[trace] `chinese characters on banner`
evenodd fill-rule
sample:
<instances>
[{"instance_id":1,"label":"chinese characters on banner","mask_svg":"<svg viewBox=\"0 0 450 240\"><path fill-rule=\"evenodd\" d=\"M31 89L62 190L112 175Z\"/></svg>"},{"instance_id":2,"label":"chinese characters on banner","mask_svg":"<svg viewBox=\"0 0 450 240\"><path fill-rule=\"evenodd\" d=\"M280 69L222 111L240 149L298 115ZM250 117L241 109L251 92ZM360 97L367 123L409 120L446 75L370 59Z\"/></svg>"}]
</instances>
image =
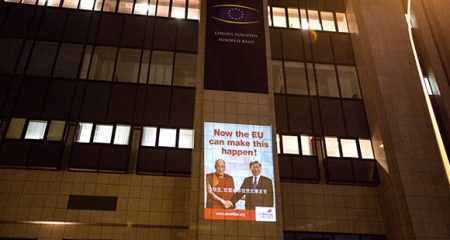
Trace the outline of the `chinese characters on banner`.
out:
<instances>
[{"instance_id":1,"label":"chinese characters on banner","mask_svg":"<svg viewBox=\"0 0 450 240\"><path fill-rule=\"evenodd\" d=\"M205 219L258 221L276 222L274 179L272 147L272 130L271 126L216 123L206 122L204 126L204 160L205 174L204 178L205 212Z\"/></svg>"}]
</instances>

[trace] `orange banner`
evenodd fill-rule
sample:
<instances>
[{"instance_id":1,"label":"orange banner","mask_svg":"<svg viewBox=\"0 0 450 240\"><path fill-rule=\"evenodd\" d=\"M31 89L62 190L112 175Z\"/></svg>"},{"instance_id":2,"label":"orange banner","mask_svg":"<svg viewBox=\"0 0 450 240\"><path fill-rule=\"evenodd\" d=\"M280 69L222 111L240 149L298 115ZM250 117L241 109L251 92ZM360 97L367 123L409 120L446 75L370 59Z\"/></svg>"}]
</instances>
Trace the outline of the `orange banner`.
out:
<instances>
[{"instance_id":1,"label":"orange banner","mask_svg":"<svg viewBox=\"0 0 450 240\"><path fill-rule=\"evenodd\" d=\"M238 220L251 221L255 221L256 219L255 214L255 210L244 210L224 209L217 209L205 208L205 219L222 220Z\"/></svg>"}]
</instances>

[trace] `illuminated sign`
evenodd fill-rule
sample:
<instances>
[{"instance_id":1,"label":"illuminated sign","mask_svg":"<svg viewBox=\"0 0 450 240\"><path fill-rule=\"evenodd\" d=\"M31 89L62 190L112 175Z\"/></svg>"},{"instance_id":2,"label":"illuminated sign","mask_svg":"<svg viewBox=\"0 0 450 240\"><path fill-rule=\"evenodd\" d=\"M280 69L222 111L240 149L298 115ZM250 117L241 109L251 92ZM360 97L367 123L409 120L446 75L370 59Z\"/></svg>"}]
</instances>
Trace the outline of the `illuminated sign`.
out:
<instances>
[{"instance_id":1,"label":"illuminated sign","mask_svg":"<svg viewBox=\"0 0 450 240\"><path fill-rule=\"evenodd\" d=\"M226 220L238 220L253 221L276 222L276 217L274 179L272 147L272 126L233 124L205 122L204 127L204 171L205 219Z\"/></svg>"}]
</instances>

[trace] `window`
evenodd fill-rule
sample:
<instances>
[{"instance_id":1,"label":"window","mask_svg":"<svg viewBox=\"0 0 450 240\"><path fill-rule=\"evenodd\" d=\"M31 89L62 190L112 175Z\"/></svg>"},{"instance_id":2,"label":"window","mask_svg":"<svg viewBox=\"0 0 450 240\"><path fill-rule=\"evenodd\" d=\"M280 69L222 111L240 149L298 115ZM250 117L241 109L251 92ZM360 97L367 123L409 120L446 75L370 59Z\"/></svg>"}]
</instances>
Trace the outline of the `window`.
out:
<instances>
[{"instance_id":1,"label":"window","mask_svg":"<svg viewBox=\"0 0 450 240\"><path fill-rule=\"evenodd\" d=\"M273 19L273 26L278 27L282 27L286 28L287 26L286 19L286 15L285 8L276 7L272 7Z\"/></svg>"},{"instance_id":2,"label":"window","mask_svg":"<svg viewBox=\"0 0 450 240\"><path fill-rule=\"evenodd\" d=\"M105 0L104 2L103 11L108 12L115 12L116 8L116 0Z\"/></svg>"},{"instance_id":3,"label":"window","mask_svg":"<svg viewBox=\"0 0 450 240\"><path fill-rule=\"evenodd\" d=\"M29 61L27 72L27 74L41 76L50 76L55 57L56 57L56 53L58 45L57 43L49 42L44 42L36 41L33 50L32 55Z\"/></svg>"},{"instance_id":4,"label":"window","mask_svg":"<svg viewBox=\"0 0 450 240\"><path fill-rule=\"evenodd\" d=\"M185 18L185 4L186 4L185 0L172 0L172 4L171 15L172 18Z\"/></svg>"},{"instance_id":5,"label":"window","mask_svg":"<svg viewBox=\"0 0 450 240\"><path fill-rule=\"evenodd\" d=\"M357 147L356 140L352 139L340 139L340 141L342 149L342 155L343 157L358 158L358 156L359 156Z\"/></svg>"},{"instance_id":6,"label":"window","mask_svg":"<svg viewBox=\"0 0 450 240\"><path fill-rule=\"evenodd\" d=\"M188 149L192 149L194 145L194 131L190 129L180 129L179 131L178 148Z\"/></svg>"},{"instance_id":7,"label":"window","mask_svg":"<svg viewBox=\"0 0 450 240\"><path fill-rule=\"evenodd\" d=\"M287 88L287 93L292 94L303 94L307 95L308 93L306 74L304 63L300 62L287 62L286 60L285 65L286 82Z\"/></svg>"},{"instance_id":8,"label":"window","mask_svg":"<svg viewBox=\"0 0 450 240\"><path fill-rule=\"evenodd\" d=\"M133 6L134 0L120 0L118 11L118 12L123 13L130 13L128 14L132 13Z\"/></svg>"},{"instance_id":9,"label":"window","mask_svg":"<svg viewBox=\"0 0 450 240\"><path fill-rule=\"evenodd\" d=\"M140 70L139 79L139 83L141 83L146 84L148 80L148 76L150 57L151 51L149 50L144 50L143 52L141 65Z\"/></svg>"},{"instance_id":10,"label":"window","mask_svg":"<svg viewBox=\"0 0 450 240\"><path fill-rule=\"evenodd\" d=\"M63 3L63 7L66 8L77 8L78 6L78 0L64 0Z\"/></svg>"},{"instance_id":11,"label":"window","mask_svg":"<svg viewBox=\"0 0 450 240\"><path fill-rule=\"evenodd\" d=\"M134 7L134 14L143 15L147 15L149 10L149 5L148 0L136 0Z\"/></svg>"},{"instance_id":12,"label":"window","mask_svg":"<svg viewBox=\"0 0 450 240\"><path fill-rule=\"evenodd\" d=\"M288 8L289 26L289 28L293 28L300 29L300 21L298 9L294 8Z\"/></svg>"},{"instance_id":13,"label":"window","mask_svg":"<svg viewBox=\"0 0 450 240\"><path fill-rule=\"evenodd\" d=\"M176 145L176 129L162 128L160 128L158 143L158 146L163 147L175 147Z\"/></svg>"},{"instance_id":14,"label":"window","mask_svg":"<svg viewBox=\"0 0 450 240\"><path fill-rule=\"evenodd\" d=\"M360 99L361 95L358 82L357 75L355 67L351 66L337 66L338 73L341 90L342 97L347 98L353 98Z\"/></svg>"},{"instance_id":15,"label":"window","mask_svg":"<svg viewBox=\"0 0 450 240\"><path fill-rule=\"evenodd\" d=\"M128 145L129 141L130 131L131 127L127 125L117 125L115 131L113 144L118 145Z\"/></svg>"},{"instance_id":16,"label":"window","mask_svg":"<svg viewBox=\"0 0 450 240\"><path fill-rule=\"evenodd\" d=\"M114 79L114 81L125 82L131 82L135 83L137 81L139 72L139 66L141 54L141 51L136 49L120 48L117 61L116 72Z\"/></svg>"},{"instance_id":17,"label":"window","mask_svg":"<svg viewBox=\"0 0 450 240\"><path fill-rule=\"evenodd\" d=\"M156 146L157 128L155 127L143 127L143 131L141 145L144 146Z\"/></svg>"},{"instance_id":18,"label":"window","mask_svg":"<svg viewBox=\"0 0 450 240\"><path fill-rule=\"evenodd\" d=\"M107 143L107 144L111 143L111 139L113 131L113 125L96 125L93 142L96 143Z\"/></svg>"},{"instance_id":19,"label":"window","mask_svg":"<svg viewBox=\"0 0 450 240\"><path fill-rule=\"evenodd\" d=\"M157 13L156 15L162 17L168 17L169 15L169 7L170 1L168 0L158 0Z\"/></svg>"},{"instance_id":20,"label":"window","mask_svg":"<svg viewBox=\"0 0 450 240\"><path fill-rule=\"evenodd\" d=\"M308 10L309 28L315 30L322 30L322 29L319 18L319 12L315 10Z\"/></svg>"},{"instance_id":21,"label":"window","mask_svg":"<svg viewBox=\"0 0 450 240\"><path fill-rule=\"evenodd\" d=\"M349 32L347 21L345 13L336 13L337 23L338 28L339 32Z\"/></svg>"},{"instance_id":22,"label":"window","mask_svg":"<svg viewBox=\"0 0 450 240\"><path fill-rule=\"evenodd\" d=\"M315 155L314 142L314 138L311 136L301 135L301 139L302 155L309 156Z\"/></svg>"},{"instance_id":23,"label":"window","mask_svg":"<svg viewBox=\"0 0 450 240\"><path fill-rule=\"evenodd\" d=\"M78 129L77 132L75 139L75 142L84 143L89 143L93 127L93 123L79 123Z\"/></svg>"},{"instance_id":24,"label":"window","mask_svg":"<svg viewBox=\"0 0 450 240\"><path fill-rule=\"evenodd\" d=\"M30 120L25 134L25 139L29 139L40 140L44 139L46 127L47 125L47 121Z\"/></svg>"},{"instance_id":25,"label":"window","mask_svg":"<svg viewBox=\"0 0 450 240\"><path fill-rule=\"evenodd\" d=\"M325 137L326 157L340 157L339 143L337 137Z\"/></svg>"},{"instance_id":26,"label":"window","mask_svg":"<svg viewBox=\"0 0 450 240\"><path fill-rule=\"evenodd\" d=\"M277 93L283 93L285 92L284 88L284 84L283 69L282 61L272 60L272 70L274 85L274 92Z\"/></svg>"},{"instance_id":27,"label":"window","mask_svg":"<svg viewBox=\"0 0 450 240\"><path fill-rule=\"evenodd\" d=\"M88 10L92 10L94 5L94 0L80 0L80 4L79 8L81 9Z\"/></svg>"},{"instance_id":28,"label":"window","mask_svg":"<svg viewBox=\"0 0 450 240\"><path fill-rule=\"evenodd\" d=\"M176 53L175 57L175 61L173 81L173 85L178 86L188 86L192 87L195 86L196 74L196 70L197 56L196 54Z\"/></svg>"},{"instance_id":29,"label":"window","mask_svg":"<svg viewBox=\"0 0 450 240\"><path fill-rule=\"evenodd\" d=\"M200 5L199 0L189 0L188 3L189 4L188 9L188 14L187 18L189 19L198 20L199 18L199 11Z\"/></svg>"},{"instance_id":30,"label":"window","mask_svg":"<svg viewBox=\"0 0 450 240\"><path fill-rule=\"evenodd\" d=\"M321 12L321 17L323 29L325 31L331 31L335 32L336 30L334 19L333 12Z\"/></svg>"},{"instance_id":31,"label":"window","mask_svg":"<svg viewBox=\"0 0 450 240\"><path fill-rule=\"evenodd\" d=\"M361 152L361 157L364 159L374 159L374 155L372 147L372 144L370 140L366 139L359 139L359 143Z\"/></svg>"},{"instance_id":32,"label":"window","mask_svg":"<svg viewBox=\"0 0 450 240\"><path fill-rule=\"evenodd\" d=\"M301 23L301 28L304 29L310 29L306 11L305 9L300 9Z\"/></svg>"},{"instance_id":33,"label":"window","mask_svg":"<svg viewBox=\"0 0 450 240\"><path fill-rule=\"evenodd\" d=\"M315 64L317 81L319 93L320 96L322 96L339 97L339 93L336 76L335 69L334 65L320 64Z\"/></svg>"},{"instance_id":34,"label":"window","mask_svg":"<svg viewBox=\"0 0 450 240\"><path fill-rule=\"evenodd\" d=\"M9 124L8 129L6 134L6 138L9 139L20 139L22 136L22 132L25 125L26 119L18 118L12 118Z\"/></svg>"},{"instance_id":35,"label":"window","mask_svg":"<svg viewBox=\"0 0 450 240\"><path fill-rule=\"evenodd\" d=\"M283 153L286 154L299 154L300 152L299 153L298 137L296 136L292 136L282 135L282 139Z\"/></svg>"},{"instance_id":36,"label":"window","mask_svg":"<svg viewBox=\"0 0 450 240\"><path fill-rule=\"evenodd\" d=\"M150 70L150 76L149 83L154 84L171 85L172 80L173 58L173 52L153 51L152 54Z\"/></svg>"},{"instance_id":37,"label":"window","mask_svg":"<svg viewBox=\"0 0 450 240\"><path fill-rule=\"evenodd\" d=\"M277 150L277 154L280 154L281 152L281 151L280 148L281 150L280 143L280 138L279 134L276 134L276 138Z\"/></svg>"},{"instance_id":38,"label":"window","mask_svg":"<svg viewBox=\"0 0 450 240\"><path fill-rule=\"evenodd\" d=\"M309 88L309 94L314 96L317 95L317 91L316 86L314 72L314 67L312 63L308 63L306 64L308 80Z\"/></svg>"},{"instance_id":39,"label":"window","mask_svg":"<svg viewBox=\"0 0 450 240\"><path fill-rule=\"evenodd\" d=\"M53 120L51 121L50 122L50 126L47 135L47 140L50 141L61 141L63 137L65 128L65 121L61 121Z\"/></svg>"},{"instance_id":40,"label":"window","mask_svg":"<svg viewBox=\"0 0 450 240\"><path fill-rule=\"evenodd\" d=\"M89 72L89 79L100 80L107 80L111 81L112 79L114 66L116 55L117 49L112 47L108 47L96 46L94 51L94 55L93 55Z\"/></svg>"},{"instance_id":41,"label":"window","mask_svg":"<svg viewBox=\"0 0 450 240\"><path fill-rule=\"evenodd\" d=\"M272 24L272 20L271 15L272 17L271 8L270 6L267 7L267 11L268 15L267 13L268 17L268 25L270 26L274 26Z\"/></svg>"}]
</instances>

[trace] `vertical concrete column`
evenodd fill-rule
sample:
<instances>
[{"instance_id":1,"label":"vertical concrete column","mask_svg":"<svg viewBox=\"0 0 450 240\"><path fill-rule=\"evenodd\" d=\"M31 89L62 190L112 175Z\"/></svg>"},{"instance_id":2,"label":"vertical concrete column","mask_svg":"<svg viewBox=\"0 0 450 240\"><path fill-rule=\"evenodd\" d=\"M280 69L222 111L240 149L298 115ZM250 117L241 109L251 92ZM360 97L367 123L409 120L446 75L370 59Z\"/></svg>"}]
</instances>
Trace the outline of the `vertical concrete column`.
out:
<instances>
[{"instance_id":1,"label":"vertical concrete column","mask_svg":"<svg viewBox=\"0 0 450 240\"><path fill-rule=\"evenodd\" d=\"M202 1L199 36L195 109L194 125L195 131L195 147L193 151L192 160L190 203L190 230L188 239L257 239L282 239L282 216L277 154L273 154L274 161L275 187L277 218L277 223L224 220L204 220L204 209L205 203L204 196L204 173L203 128L204 122L263 125L272 126L273 138L272 146L276 152L275 131L275 120L274 99L270 64L268 66L269 75L269 93L265 94L225 91L208 90L204 89L205 44L206 14L206 1ZM267 20L265 17L265 36L267 60L270 63L269 35ZM265 16L267 16L267 1L264 1Z\"/></svg>"},{"instance_id":2,"label":"vertical concrete column","mask_svg":"<svg viewBox=\"0 0 450 240\"><path fill-rule=\"evenodd\" d=\"M450 197L449 186L437 144L409 39L404 9L401 1L383 0L347 0L347 8L355 53L363 93L376 154L380 164L381 183L378 187L378 191L385 228L389 239L449 239Z\"/></svg>"}]
</instances>

